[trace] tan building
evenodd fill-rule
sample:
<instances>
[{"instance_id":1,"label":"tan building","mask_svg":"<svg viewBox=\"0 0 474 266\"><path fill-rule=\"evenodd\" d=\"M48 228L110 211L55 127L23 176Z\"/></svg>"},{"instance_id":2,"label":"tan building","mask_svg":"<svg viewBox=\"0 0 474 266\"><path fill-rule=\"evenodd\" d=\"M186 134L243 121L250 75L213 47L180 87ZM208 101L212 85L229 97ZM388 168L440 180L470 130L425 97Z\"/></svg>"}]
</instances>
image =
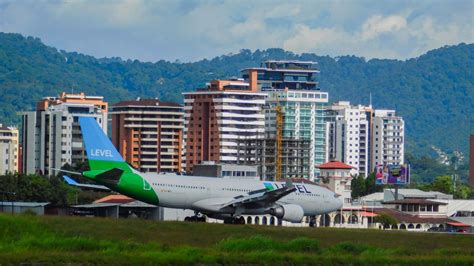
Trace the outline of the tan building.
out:
<instances>
[{"instance_id":1,"label":"tan building","mask_svg":"<svg viewBox=\"0 0 474 266\"><path fill-rule=\"evenodd\" d=\"M0 174L4 174L9 172L12 173L18 172L19 160L18 162L19 156L18 158L19 152L19 139L18 129L11 127L6 127L0 124Z\"/></svg>"},{"instance_id":2,"label":"tan building","mask_svg":"<svg viewBox=\"0 0 474 266\"><path fill-rule=\"evenodd\" d=\"M265 124L264 115L262 107L265 103L265 93L257 93L257 72L251 72L249 83L240 79L226 80L212 80L207 88L193 92L183 93L185 100L185 148L186 172L191 172L194 165L207 161L213 161L217 163L238 163L238 145L239 141L257 138L259 136L263 136Z\"/></svg>"},{"instance_id":3,"label":"tan building","mask_svg":"<svg viewBox=\"0 0 474 266\"><path fill-rule=\"evenodd\" d=\"M182 106L175 103L162 102L154 99L138 99L130 101L123 101L111 107L112 123L112 141L126 161L139 170L145 172L182 172L182 162L181 153L183 142L183 131L184 115Z\"/></svg>"},{"instance_id":4,"label":"tan building","mask_svg":"<svg viewBox=\"0 0 474 266\"><path fill-rule=\"evenodd\" d=\"M57 97L45 97L38 103L36 111L22 113L22 168L21 172L28 174L38 173L47 175L57 173L52 168L60 169L64 164L75 165L86 161L86 155L79 123L79 117L83 116L94 117L97 121L105 133L107 133L107 113L108 103L104 102L102 96L88 96L83 93L75 94L68 94L64 92Z\"/></svg>"}]
</instances>

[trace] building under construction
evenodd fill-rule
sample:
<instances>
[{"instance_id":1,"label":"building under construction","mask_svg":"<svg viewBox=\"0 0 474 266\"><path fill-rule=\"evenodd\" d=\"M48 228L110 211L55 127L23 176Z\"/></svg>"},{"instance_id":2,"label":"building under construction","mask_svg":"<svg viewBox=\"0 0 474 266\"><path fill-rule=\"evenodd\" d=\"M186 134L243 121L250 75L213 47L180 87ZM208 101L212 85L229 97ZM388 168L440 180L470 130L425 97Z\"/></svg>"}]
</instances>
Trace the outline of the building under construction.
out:
<instances>
[{"instance_id":1,"label":"building under construction","mask_svg":"<svg viewBox=\"0 0 474 266\"><path fill-rule=\"evenodd\" d=\"M298 139L282 138L279 142L275 136L264 138L243 140L239 141L239 163L257 165L260 176L262 180L283 180L286 178L303 178L308 179L310 175L310 168L309 164L310 158L311 143L309 139ZM280 146L280 152L278 146Z\"/></svg>"}]
</instances>

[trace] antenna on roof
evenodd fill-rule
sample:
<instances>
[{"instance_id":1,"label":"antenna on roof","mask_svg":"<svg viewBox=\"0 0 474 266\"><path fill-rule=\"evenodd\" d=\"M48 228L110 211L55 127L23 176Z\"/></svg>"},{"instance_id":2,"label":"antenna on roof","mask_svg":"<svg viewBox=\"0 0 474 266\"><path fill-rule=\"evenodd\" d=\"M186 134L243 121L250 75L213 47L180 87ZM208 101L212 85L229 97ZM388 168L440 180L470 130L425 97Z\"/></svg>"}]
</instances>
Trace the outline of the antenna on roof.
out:
<instances>
[{"instance_id":1,"label":"antenna on roof","mask_svg":"<svg viewBox=\"0 0 474 266\"><path fill-rule=\"evenodd\" d=\"M369 94L369 107L372 107L372 95L370 91Z\"/></svg>"}]
</instances>

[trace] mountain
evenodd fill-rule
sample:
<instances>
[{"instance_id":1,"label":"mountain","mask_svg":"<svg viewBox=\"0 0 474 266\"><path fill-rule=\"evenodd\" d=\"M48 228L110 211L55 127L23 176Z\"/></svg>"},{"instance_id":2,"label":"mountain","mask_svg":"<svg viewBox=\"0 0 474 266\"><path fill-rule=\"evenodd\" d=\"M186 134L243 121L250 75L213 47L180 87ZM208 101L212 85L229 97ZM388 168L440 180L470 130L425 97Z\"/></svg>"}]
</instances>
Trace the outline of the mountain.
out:
<instances>
[{"instance_id":1,"label":"mountain","mask_svg":"<svg viewBox=\"0 0 474 266\"><path fill-rule=\"evenodd\" d=\"M447 151L460 150L466 153L469 133L474 132L474 44L463 44L442 47L415 58L403 61L399 60L373 59L368 61L361 57L351 56L330 57L306 53L300 55L280 49L272 49L251 51L243 50L236 54L230 54L190 63L159 61L154 63L135 60L123 60L119 58L104 58L100 59L74 52L68 52L45 46L39 38L25 37L18 34L0 33L0 116L3 123L19 123L18 111L34 109L35 103L43 97L58 95L61 91L74 92L82 91L90 95L103 95L111 103L137 97L158 97L163 100L182 102L181 92L194 90L205 85L209 80L214 79L240 76L240 69L259 66L261 61L268 59L286 59L309 60L318 62L320 71L319 86L321 90L330 92L330 101L349 100L355 104L368 104L370 93L375 108L395 109L405 118L407 147L408 152L418 155L426 155L432 153L431 144Z\"/></svg>"}]
</instances>

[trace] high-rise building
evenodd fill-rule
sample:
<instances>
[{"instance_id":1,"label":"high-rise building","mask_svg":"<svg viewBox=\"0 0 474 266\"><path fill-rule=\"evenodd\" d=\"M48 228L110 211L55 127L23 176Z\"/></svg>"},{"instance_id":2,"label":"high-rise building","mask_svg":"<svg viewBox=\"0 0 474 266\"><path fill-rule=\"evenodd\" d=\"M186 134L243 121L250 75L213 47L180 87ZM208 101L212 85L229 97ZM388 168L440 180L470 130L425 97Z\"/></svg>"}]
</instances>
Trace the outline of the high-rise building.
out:
<instances>
[{"instance_id":1,"label":"high-rise building","mask_svg":"<svg viewBox=\"0 0 474 266\"><path fill-rule=\"evenodd\" d=\"M265 94L257 93L256 86L257 71L251 71L249 83L239 79L227 80L213 80L206 88L191 92L183 93L185 100L185 154L186 172L191 172L194 165L207 161L213 161L217 163L238 163L238 144L239 140L256 138L264 134L264 116L262 109L265 102Z\"/></svg>"},{"instance_id":2,"label":"high-rise building","mask_svg":"<svg viewBox=\"0 0 474 266\"><path fill-rule=\"evenodd\" d=\"M374 169L378 165L404 164L404 121L402 117L396 115L395 110L374 110L372 120L371 153L371 170Z\"/></svg>"},{"instance_id":3,"label":"high-rise building","mask_svg":"<svg viewBox=\"0 0 474 266\"><path fill-rule=\"evenodd\" d=\"M7 127L0 124L0 174L11 173L18 172L19 160L19 144L18 139L19 141L18 129L13 127Z\"/></svg>"},{"instance_id":4,"label":"high-rise building","mask_svg":"<svg viewBox=\"0 0 474 266\"><path fill-rule=\"evenodd\" d=\"M281 134L282 140L307 140L310 144L309 158L306 158L307 164L304 165L303 172L309 171L309 176L303 176L303 178L307 178L314 181L319 172L318 166L326 161L325 125L324 118L325 117L324 108L328 101L328 93L315 90L311 91L297 91L287 90L285 91L269 91L266 100L268 108L265 111L265 130L270 138L276 138L277 130L277 116L276 107L280 106L282 113L282 121ZM297 148L294 152L299 153Z\"/></svg>"},{"instance_id":5,"label":"high-rise building","mask_svg":"<svg viewBox=\"0 0 474 266\"><path fill-rule=\"evenodd\" d=\"M470 179L469 177L471 187L473 187L474 189L474 134L471 134L470 137L470 152L469 157L470 155L469 164L469 173Z\"/></svg>"},{"instance_id":6,"label":"high-rise building","mask_svg":"<svg viewBox=\"0 0 474 266\"><path fill-rule=\"evenodd\" d=\"M102 96L87 96L83 93L77 94L68 94L63 92L57 97L45 97L37 105L36 111L28 112L24 112L22 116L22 140L23 156L22 161L23 167L22 172L28 174L36 173L47 174L56 174L51 168L61 168L64 164L74 165L85 162L86 158L85 149L83 145L81 132L79 122L79 117L84 116L95 117L102 129L107 133L107 117L108 103L104 102Z\"/></svg>"},{"instance_id":7,"label":"high-rise building","mask_svg":"<svg viewBox=\"0 0 474 266\"><path fill-rule=\"evenodd\" d=\"M181 153L183 142L184 112L182 106L175 103L163 102L153 99L136 99L138 100L125 101L118 103L111 107L112 125L112 141L126 161L139 170L145 172L181 172L183 168Z\"/></svg>"},{"instance_id":8,"label":"high-rise building","mask_svg":"<svg viewBox=\"0 0 474 266\"><path fill-rule=\"evenodd\" d=\"M293 174L312 180L318 175L319 169L315 167L325 162L326 155L325 140L324 107L328 102L328 93L318 91L316 76L319 72L314 62L306 61L284 61L271 60L263 62L260 68L250 68L242 70L243 79L251 81L251 73L257 73L256 87L261 91L267 93L265 113L265 130L267 139L274 138L276 143L281 146L286 142L290 143L294 140L309 141L310 145L309 157L302 159L309 162ZM293 147L287 145L286 153L304 155L301 145L293 145ZM278 157L284 157L280 148L276 163L281 172L294 172L289 169L285 169L283 164L278 162ZM282 122L280 131L280 126L278 120Z\"/></svg>"},{"instance_id":9,"label":"high-rise building","mask_svg":"<svg viewBox=\"0 0 474 266\"><path fill-rule=\"evenodd\" d=\"M352 166L351 173L356 175L361 174L365 176L370 173L369 164L369 145L370 141L369 137L370 125L370 114L371 108L359 105L351 107L350 102L339 101L326 108L326 121L327 156L326 161L336 160Z\"/></svg>"},{"instance_id":10,"label":"high-rise building","mask_svg":"<svg viewBox=\"0 0 474 266\"><path fill-rule=\"evenodd\" d=\"M326 117L327 161L333 160L337 160L352 166L351 174L361 174L365 176L369 175L374 170L377 165L398 164L404 164L404 122L402 117L397 116L395 110L378 110L374 109L370 106L365 106L361 105L353 106L348 102L335 102L334 104L326 108Z\"/></svg>"}]
</instances>

